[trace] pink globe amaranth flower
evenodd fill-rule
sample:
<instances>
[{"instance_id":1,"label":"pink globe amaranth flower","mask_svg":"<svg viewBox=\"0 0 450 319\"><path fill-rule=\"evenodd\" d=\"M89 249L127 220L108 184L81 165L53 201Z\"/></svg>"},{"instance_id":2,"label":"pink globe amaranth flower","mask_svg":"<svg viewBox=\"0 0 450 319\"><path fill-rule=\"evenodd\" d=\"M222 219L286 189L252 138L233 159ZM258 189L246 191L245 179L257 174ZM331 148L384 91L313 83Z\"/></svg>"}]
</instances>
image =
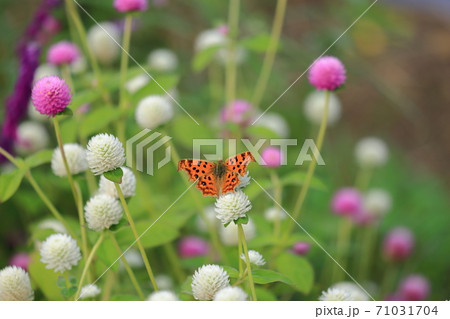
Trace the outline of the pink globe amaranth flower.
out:
<instances>
[{"instance_id":1,"label":"pink globe amaranth flower","mask_svg":"<svg viewBox=\"0 0 450 319\"><path fill-rule=\"evenodd\" d=\"M206 241L199 237L191 236L182 238L178 245L178 250L179 254L182 258L186 258L202 256L206 255L209 251L209 245Z\"/></svg>"},{"instance_id":2,"label":"pink globe amaranth flower","mask_svg":"<svg viewBox=\"0 0 450 319\"><path fill-rule=\"evenodd\" d=\"M224 35L228 35L229 31L229 29L228 25L224 24L217 27L218 32Z\"/></svg>"},{"instance_id":3,"label":"pink globe amaranth flower","mask_svg":"<svg viewBox=\"0 0 450 319\"><path fill-rule=\"evenodd\" d=\"M338 215L349 216L353 216L357 214L361 211L362 207L362 196L359 191L353 188L347 187L348 188L343 188L337 191L334 195L332 199L331 206L333 212Z\"/></svg>"},{"instance_id":4,"label":"pink globe amaranth flower","mask_svg":"<svg viewBox=\"0 0 450 319\"><path fill-rule=\"evenodd\" d=\"M221 116L221 122L229 122L244 125L248 125L252 115L253 111L253 106L247 101L238 99L232 102L229 106L222 109Z\"/></svg>"},{"instance_id":5,"label":"pink globe amaranth flower","mask_svg":"<svg viewBox=\"0 0 450 319\"><path fill-rule=\"evenodd\" d=\"M16 266L28 271L28 265L29 265L31 261L31 257L28 254L24 253L18 253L14 255L13 255L10 260L9 263L10 266Z\"/></svg>"},{"instance_id":6,"label":"pink globe amaranth flower","mask_svg":"<svg viewBox=\"0 0 450 319\"><path fill-rule=\"evenodd\" d=\"M354 223L361 226L365 226L373 224L375 221L375 217L367 211L364 209L360 209L360 210L355 213L356 214L351 215L351 217Z\"/></svg>"},{"instance_id":7,"label":"pink globe amaranth flower","mask_svg":"<svg viewBox=\"0 0 450 319\"><path fill-rule=\"evenodd\" d=\"M70 90L68 86L64 80L56 76L46 76L37 81L32 90L32 101L38 112L53 117L64 110L71 101L71 97Z\"/></svg>"},{"instance_id":8,"label":"pink globe amaranth flower","mask_svg":"<svg viewBox=\"0 0 450 319\"><path fill-rule=\"evenodd\" d=\"M306 255L309 251L311 247L311 244L307 242L295 242L292 248L292 252L298 255Z\"/></svg>"},{"instance_id":9,"label":"pink globe amaranth flower","mask_svg":"<svg viewBox=\"0 0 450 319\"><path fill-rule=\"evenodd\" d=\"M274 168L279 167L282 163L282 155L281 150L275 147L268 147L263 150L261 155L264 162L266 166Z\"/></svg>"},{"instance_id":10,"label":"pink globe amaranth flower","mask_svg":"<svg viewBox=\"0 0 450 319\"><path fill-rule=\"evenodd\" d=\"M335 57L329 56L325 56L316 60L312 65L309 71L308 77L311 84L319 90L335 90L340 87L345 83L346 79L346 70L344 66L340 60Z\"/></svg>"},{"instance_id":11,"label":"pink globe amaranth flower","mask_svg":"<svg viewBox=\"0 0 450 319\"><path fill-rule=\"evenodd\" d=\"M384 255L385 255L387 259L394 261L401 261L409 257L413 249L414 245L414 238L412 232L408 229L403 227L399 227L393 229L386 235L383 246Z\"/></svg>"},{"instance_id":12,"label":"pink globe amaranth flower","mask_svg":"<svg viewBox=\"0 0 450 319\"><path fill-rule=\"evenodd\" d=\"M51 46L47 54L47 58L48 62L54 65L70 64L75 61L80 57L80 52L77 46L71 42L65 41L61 41Z\"/></svg>"},{"instance_id":13,"label":"pink globe amaranth flower","mask_svg":"<svg viewBox=\"0 0 450 319\"><path fill-rule=\"evenodd\" d=\"M114 7L117 11L122 12L141 11L145 11L147 8L147 0L114 0Z\"/></svg>"},{"instance_id":14,"label":"pink globe amaranth flower","mask_svg":"<svg viewBox=\"0 0 450 319\"><path fill-rule=\"evenodd\" d=\"M403 300L410 301L420 301L424 300L428 297L430 290L430 285L428 280L424 277L420 275L416 274L415 275L411 275L407 277L401 282L398 294L405 299Z\"/></svg>"}]
</instances>

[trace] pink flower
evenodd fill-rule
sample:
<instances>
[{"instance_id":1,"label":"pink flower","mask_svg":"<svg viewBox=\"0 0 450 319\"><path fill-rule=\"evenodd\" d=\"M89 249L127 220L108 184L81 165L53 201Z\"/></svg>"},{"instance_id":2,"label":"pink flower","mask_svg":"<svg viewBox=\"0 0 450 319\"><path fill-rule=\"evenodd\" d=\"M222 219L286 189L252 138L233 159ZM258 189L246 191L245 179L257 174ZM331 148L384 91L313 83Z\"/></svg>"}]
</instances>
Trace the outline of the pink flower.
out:
<instances>
[{"instance_id":1,"label":"pink flower","mask_svg":"<svg viewBox=\"0 0 450 319\"><path fill-rule=\"evenodd\" d=\"M400 295L404 300L409 301L420 301L424 300L428 297L430 290L430 285L428 281L425 277L415 274L417 275L411 275L407 277L401 282L399 290Z\"/></svg>"},{"instance_id":2,"label":"pink flower","mask_svg":"<svg viewBox=\"0 0 450 319\"><path fill-rule=\"evenodd\" d=\"M374 215L369 213L367 210L363 209L361 209L351 216L355 224L363 226L367 225L371 225L375 221L375 217Z\"/></svg>"},{"instance_id":3,"label":"pink flower","mask_svg":"<svg viewBox=\"0 0 450 319\"><path fill-rule=\"evenodd\" d=\"M28 265L30 264L31 260L30 256L28 254L24 253L18 253L14 255L13 255L10 260L9 263L10 266L16 266L21 268L25 270L26 271L28 271Z\"/></svg>"},{"instance_id":4,"label":"pink flower","mask_svg":"<svg viewBox=\"0 0 450 319\"><path fill-rule=\"evenodd\" d=\"M349 216L353 216L357 214L361 211L362 207L362 197L359 191L353 188L347 187L348 188L343 188L337 191L334 195L332 199L331 207L334 213L338 215Z\"/></svg>"},{"instance_id":5,"label":"pink flower","mask_svg":"<svg viewBox=\"0 0 450 319\"><path fill-rule=\"evenodd\" d=\"M53 117L64 110L71 101L71 97L70 90L68 86L63 79L56 76L46 76L37 81L32 90L32 101L38 112Z\"/></svg>"},{"instance_id":6,"label":"pink flower","mask_svg":"<svg viewBox=\"0 0 450 319\"><path fill-rule=\"evenodd\" d=\"M266 166L271 167L273 168L278 167L282 164L282 155L281 150L275 147L266 147L262 152L262 158Z\"/></svg>"},{"instance_id":7,"label":"pink flower","mask_svg":"<svg viewBox=\"0 0 450 319\"><path fill-rule=\"evenodd\" d=\"M145 11L147 8L147 0L114 0L114 7L117 11L122 12L141 11Z\"/></svg>"},{"instance_id":8,"label":"pink flower","mask_svg":"<svg viewBox=\"0 0 450 319\"><path fill-rule=\"evenodd\" d=\"M310 83L314 86L319 90L334 90L340 87L345 83L346 79L346 70L344 66L340 60L335 57L326 56L316 60L312 65L309 71L309 75L308 75Z\"/></svg>"},{"instance_id":9,"label":"pink flower","mask_svg":"<svg viewBox=\"0 0 450 319\"><path fill-rule=\"evenodd\" d=\"M397 261L401 261L409 257L412 251L414 244L414 238L412 233L409 229L402 227L398 227L390 231L385 238L383 248L384 253L386 257L390 260Z\"/></svg>"},{"instance_id":10,"label":"pink flower","mask_svg":"<svg viewBox=\"0 0 450 319\"><path fill-rule=\"evenodd\" d=\"M61 41L51 46L47 54L47 58L48 62L54 65L70 64L76 60L80 57L80 52L77 46L71 42L65 41Z\"/></svg>"},{"instance_id":11,"label":"pink flower","mask_svg":"<svg viewBox=\"0 0 450 319\"><path fill-rule=\"evenodd\" d=\"M209 251L209 246L207 242L200 237L192 236L182 238L178 245L178 249L179 255L183 258L187 258L207 255Z\"/></svg>"},{"instance_id":12,"label":"pink flower","mask_svg":"<svg viewBox=\"0 0 450 319\"><path fill-rule=\"evenodd\" d=\"M311 247L310 243L306 242L295 242L292 248L292 252L299 255L306 255L309 251Z\"/></svg>"},{"instance_id":13,"label":"pink flower","mask_svg":"<svg viewBox=\"0 0 450 319\"><path fill-rule=\"evenodd\" d=\"M228 25L224 24L219 26L218 25L217 29L220 33L224 35L228 35L229 29Z\"/></svg>"},{"instance_id":14,"label":"pink flower","mask_svg":"<svg viewBox=\"0 0 450 319\"><path fill-rule=\"evenodd\" d=\"M221 117L222 122L231 122L237 124L245 125L249 123L253 111L253 107L248 101L242 100L235 100L227 107L222 108Z\"/></svg>"}]
</instances>

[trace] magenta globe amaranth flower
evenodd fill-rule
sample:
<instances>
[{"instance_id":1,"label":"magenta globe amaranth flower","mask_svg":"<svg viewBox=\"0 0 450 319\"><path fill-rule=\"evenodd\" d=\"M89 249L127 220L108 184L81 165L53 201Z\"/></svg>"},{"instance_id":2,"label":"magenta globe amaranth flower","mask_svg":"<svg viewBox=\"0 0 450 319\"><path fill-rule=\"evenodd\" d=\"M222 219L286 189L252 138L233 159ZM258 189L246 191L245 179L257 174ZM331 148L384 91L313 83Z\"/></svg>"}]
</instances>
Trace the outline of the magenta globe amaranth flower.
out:
<instances>
[{"instance_id":1,"label":"magenta globe amaranth flower","mask_svg":"<svg viewBox=\"0 0 450 319\"><path fill-rule=\"evenodd\" d=\"M47 58L48 62L54 65L70 64L77 60L80 56L80 52L77 46L73 43L66 41L61 41L51 46L47 54Z\"/></svg>"},{"instance_id":2,"label":"magenta globe amaranth flower","mask_svg":"<svg viewBox=\"0 0 450 319\"><path fill-rule=\"evenodd\" d=\"M178 250L179 254L182 258L186 258L202 256L206 255L209 251L209 246L207 242L200 237L192 236L182 238L178 245Z\"/></svg>"},{"instance_id":3,"label":"magenta globe amaranth flower","mask_svg":"<svg viewBox=\"0 0 450 319\"><path fill-rule=\"evenodd\" d=\"M275 168L280 166L282 163L282 153L280 149L275 147L268 147L263 150L261 155L265 165L269 167Z\"/></svg>"},{"instance_id":4,"label":"magenta globe amaranth flower","mask_svg":"<svg viewBox=\"0 0 450 319\"><path fill-rule=\"evenodd\" d=\"M246 125L249 124L253 110L253 106L247 101L237 99L239 100L232 101L230 105L226 106L222 109L221 116L221 122L229 122L242 125Z\"/></svg>"},{"instance_id":5,"label":"magenta globe amaranth flower","mask_svg":"<svg viewBox=\"0 0 450 319\"><path fill-rule=\"evenodd\" d=\"M333 212L338 215L349 216L353 216L357 214L361 211L362 205L362 197L359 191L353 188L347 187L348 188L343 188L337 191L334 195L332 199L331 206Z\"/></svg>"},{"instance_id":6,"label":"magenta globe amaranth flower","mask_svg":"<svg viewBox=\"0 0 450 319\"><path fill-rule=\"evenodd\" d=\"M430 290L430 285L428 280L424 277L420 275L416 274L417 275L411 275L407 277L401 282L400 287L398 293L404 300L409 301L420 301L424 300L428 297Z\"/></svg>"},{"instance_id":7,"label":"magenta globe amaranth flower","mask_svg":"<svg viewBox=\"0 0 450 319\"><path fill-rule=\"evenodd\" d=\"M9 263L10 266L14 266L19 267L27 271L28 271L28 265L29 265L31 261L31 257L28 254L24 253L18 253L14 255L13 255L10 260Z\"/></svg>"},{"instance_id":8,"label":"magenta globe amaranth flower","mask_svg":"<svg viewBox=\"0 0 450 319\"><path fill-rule=\"evenodd\" d=\"M295 242L292 248L292 252L295 254L300 255L305 255L310 251L311 245L310 243L306 242Z\"/></svg>"},{"instance_id":9,"label":"magenta globe amaranth flower","mask_svg":"<svg viewBox=\"0 0 450 319\"><path fill-rule=\"evenodd\" d=\"M70 90L68 86L64 80L56 76L46 76L37 81L32 90L32 96L31 96L33 104L40 113L43 114L54 117L57 114L63 111L68 105L71 101L71 97Z\"/></svg>"},{"instance_id":10,"label":"magenta globe amaranth flower","mask_svg":"<svg viewBox=\"0 0 450 319\"><path fill-rule=\"evenodd\" d=\"M147 0L114 0L114 7L117 11L122 12L141 11L145 11L147 8Z\"/></svg>"},{"instance_id":11,"label":"magenta globe amaranth flower","mask_svg":"<svg viewBox=\"0 0 450 319\"><path fill-rule=\"evenodd\" d=\"M329 56L325 56L316 60L312 65L309 71L308 77L311 84L319 90L336 90L344 84L346 80L346 70L344 66L340 60L335 57Z\"/></svg>"},{"instance_id":12,"label":"magenta globe amaranth flower","mask_svg":"<svg viewBox=\"0 0 450 319\"><path fill-rule=\"evenodd\" d=\"M385 238L383 248L383 252L387 259L395 261L401 261L409 257L413 249L414 245L414 238L412 233L409 229L402 227L398 227L390 231Z\"/></svg>"}]
</instances>

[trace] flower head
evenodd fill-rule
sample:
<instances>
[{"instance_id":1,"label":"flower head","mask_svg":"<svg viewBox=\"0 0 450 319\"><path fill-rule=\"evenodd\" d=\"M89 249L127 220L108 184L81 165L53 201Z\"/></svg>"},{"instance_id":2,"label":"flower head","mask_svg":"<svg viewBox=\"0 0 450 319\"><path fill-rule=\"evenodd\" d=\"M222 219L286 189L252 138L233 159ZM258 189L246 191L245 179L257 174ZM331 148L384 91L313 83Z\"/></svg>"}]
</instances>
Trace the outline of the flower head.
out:
<instances>
[{"instance_id":1,"label":"flower head","mask_svg":"<svg viewBox=\"0 0 450 319\"><path fill-rule=\"evenodd\" d=\"M49 76L57 76L59 75L59 71L57 67L51 64L47 63L42 63L44 64L39 65L34 74L34 82L35 82L44 77Z\"/></svg>"},{"instance_id":2,"label":"flower head","mask_svg":"<svg viewBox=\"0 0 450 319\"><path fill-rule=\"evenodd\" d=\"M168 290L172 289L174 284L172 278L169 276L164 274L160 274L155 276L155 280L159 289L164 290Z\"/></svg>"},{"instance_id":3,"label":"flower head","mask_svg":"<svg viewBox=\"0 0 450 319\"><path fill-rule=\"evenodd\" d=\"M347 216L351 216L357 214L361 210L362 204L362 197L359 191L353 188L347 187L348 188L343 188L337 191L334 195L332 199L331 207L334 213L338 215Z\"/></svg>"},{"instance_id":4,"label":"flower head","mask_svg":"<svg viewBox=\"0 0 450 319\"><path fill-rule=\"evenodd\" d=\"M34 293L32 289L29 276L27 272L21 268L14 266L8 266L0 271L0 301L30 301L34 299Z\"/></svg>"},{"instance_id":5,"label":"flower head","mask_svg":"<svg viewBox=\"0 0 450 319\"><path fill-rule=\"evenodd\" d=\"M235 190L241 190L250 184L251 178L250 174L249 176L249 171L247 171L247 172L244 176L238 175L239 183L235 188Z\"/></svg>"},{"instance_id":6,"label":"flower head","mask_svg":"<svg viewBox=\"0 0 450 319\"><path fill-rule=\"evenodd\" d=\"M177 296L174 292L166 290L160 290L152 293L148 296L147 301L177 301L179 300Z\"/></svg>"},{"instance_id":7,"label":"flower head","mask_svg":"<svg viewBox=\"0 0 450 319\"><path fill-rule=\"evenodd\" d=\"M123 172L122 182L120 185L121 190L125 198L134 196L136 187L136 178L132 170L126 167L121 167ZM115 186L114 182L107 179L101 175L99 185L99 193L102 193L119 199L119 195Z\"/></svg>"},{"instance_id":8,"label":"flower head","mask_svg":"<svg viewBox=\"0 0 450 319\"><path fill-rule=\"evenodd\" d=\"M212 300L217 292L223 288L229 286L229 277L226 271L221 267L217 265L203 265L202 267L198 268L195 272L193 276L191 285L193 294L195 299L200 300Z\"/></svg>"},{"instance_id":9,"label":"flower head","mask_svg":"<svg viewBox=\"0 0 450 319\"><path fill-rule=\"evenodd\" d=\"M66 157L70 172L73 175L83 172L88 169L88 165L86 157L86 150L80 145L75 143L63 144L64 152ZM53 151L51 165L53 173L58 176L62 177L67 176L67 172L65 167L60 149L58 147Z\"/></svg>"},{"instance_id":10,"label":"flower head","mask_svg":"<svg viewBox=\"0 0 450 319\"><path fill-rule=\"evenodd\" d=\"M311 247L311 244L307 242L295 242L292 248L292 252L298 255L306 255L309 251Z\"/></svg>"},{"instance_id":11,"label":"flower head","mask_svg":"<svg viewBox=\"0 0 450 319\"><path fill-rule=\"evenodd\" d=\"M74 239L68 235L64 234L52 234L43 242L40 250L41 260L46 266L47 269L52 269L56 272L62 273L69 270L74 266L76 266L81 258L80 248L79 247Z\"/></svg>"},{"instance_id":12,"label":"flower head","mask_svg":"<svg viewBox=\"0 0 450 319\"><path fill-rule=\"evenodd\" d=\"M159 126L168 122L172 118L174 114L173 107L170 101L166 97L155 95L146 97L139 102L135 112L135 118L137 123L140 127L149 129L153 129Z\"/></svg>"},{"instance_id":13,"label":"flower head","mask_svg":"<svg viewBox=\"0 0 450 319\"><path fill-rule=\"evenodd\" d=\"M116 44L120 42L120 37L121 33L119 28L114 23L108 22L103 22L98 25L96 24L92 26L87 35L87 41L90 49L100 63L105 64L110 64L116 60L119 55L120 51L120 47Z\"/></svg>"},{"instance_id":14,"label":"flower head","mask_svg":"<svg viewBox=\"0 0 450 319\"><path fill-rule=\"evenodd\" d=\"M255 265L258 266L262 266L266 264L266 262L263 257L258 251L254 250L250 250L248 251L249 259L250 263ZM246 261L246 257L244 253L243 252L240 256L240 258L244 261Z\"/></svg>"},{"instance_id":15,"label":"flower head","mask_svg":"<svg viewBox=\"0 0 450 319\"><path fill-rule=\"evenodd\" d=\"M218 29L210 29L202 32L198 35L195 41L195 50L198 51L202 51L209 48L214 47L221 47L225 46L227 42L227 38L225 34Z\"/></svg>"},{"instance_id":16,"label":"flower head","mask_svg":"<svg viewBox=\"0 0 450 319\"><path fill-rule=\"evenodd\" d=\"M273 222L277 220L284 220L287 216L287 215L281 208L274 206L271 207L265 210L264 215L265 219L268 221Z\"/></svg>"},{"instance_id":17,"label":"flower head","mask_svg":"<svg viewBox=\"0 0 450 319\"><path fill-rule=\"evenodd\" d=\"M37 225L38 229L48 229L52 230L56 233L67 233L67 231L63 224L59 221L55 219L47 219L42 221Z\"/></svg>"},{"instance_id":18,"label":"flower head","mask_svg":"<svg viewBox=\"0 0 450 319\"><path fill-rule=\"evenodd\" d=\"M264 162L266 166L274 168L278 167L282 164L283 160L283 155L280 149L278 148L269 146L263 150L261 155Z\"/></svg>"},{"instance_id":19,"label":"flower head","mask_svg":"<svg viewBox=\"0 0 450 319\"><path fill-rule=\"evenodd\" d=\"M85 206L85 217L89 228L95 231L101 231L105 229L109 229L113 225L118 224L123 215L122 207L117 199L106 194L98 194L93 197L89 200Z\"/></svg>"},{"instance_id":20,"label":"flower head","mask_svg":"<svg viewBox=\"0 0 450 319\"><path fill-rule=\"evenodd\" d=\"M389 151L384 141L378 138L374 137L367 137L362 139L356 144L355 151L355 155L357 163L362 167L379 167L383 165L388 161Z\"/></svg>"},{"instance_id":21,"label":"flower head","mask_svg":"<svg viewBox=\"0 0 450 319\"><path fill-rule=\"evenodd\" d=\"M230 223L227 227L219 227L219 235L221 240L225 245L230 246L234 246L238 244L238 227L234 223ZM253 221L249 219L247 224L242 224L246 240L248 241L254 238L256 234L256 227Z\"/></svg>"},{"instance_id":22,"label":"flower head","mask_svg":"<svg viewBox=\"0 0 450 319\"><path fill-rule=\"evenodd\" d=\"M109 134L102 133L91 138L88 143L87 150L87 159L89 167L96 176L118 168L124 164L125 160L125 152L122 144L118 138Z\"/></svg>"},{"instance_id":23,"label":"flower head","mask_svg":"<svg viewBox=\"0 0 450 319\"><path fill-rule=\"evenodd\" d=\"M340 87L345 83L346 79L346 71L344 66L340 60L335 57L326 56L318 59L314 62L310 68L308 76L310 83L314 86L319 90L335 90Z\"/></svg>"},{"instance_id":24,"label":"flower head","mask_svg":"<svg viewBox=\"0 0 450 319\"><path fill-rule=\"evenodd\" d=\"M349 293L345 290L334 288L330 288L326 291L323 291L321 296L319 298L320 301L350 301L352 300Z\"/></svg>"},{"instance_id":25,"label":"flower head","mask_svg":"<svg viewBox=\"0 0 450 319\"><path fill-rule=\"evenodd\" d=\"M326 100L324 91L312 91L307 97L304 103L304 113L307 119L314 124L320 125L322 120ZM340 118L341 114L341 104L339 99L336 94L330 92L328 107L328 115L327 124L332 125L336 123Z\"/></svg>"},{"instance_id":26,"label":"flower head","mask_svg":"<svg viewBox=\"0 0 450 319\"><path fill-rule=\"evenodd\" d=\"M114 0L114 7L117 11L122 12L141 11L145 11L147 8L147 0Z\"/></svg>"},{"instance_id":27,"label":"flower head","mask_svg":"<svg viewBox=\"0 0 450 319\"><path fill-rule=\"evenodd\" d=\"M12 266L20 267L26 271L28 270L28 265L29 265L31 261L31 257L26 253L15 253L17 254L13 255L9 262L9 265Z\"/></svg>"},{"instance_id":28,"label":"flower head","mask_svg":"<svg viewBox=\"0 0 450 319\"><path fill-rule=\"evenodd\" d=\"M409 257L412 252L414 245L414 237L412 233L408 228L402 227L398 227L393 229L386 235L383 246L383 250L386 257L391 260L397 261L401 261Z\"/></svg>"},{"instance_id":29,"label":"flower head","mask_svg":"<svg viewBox=\"0 0 450 319\"><path fill-rule=\"evenodd\" d=\"M147 59L149 65L151 69L160 72L172 72L177 68L178 64L178 59L175 53L169 49L165 49L161 48L162 49L156 49L152 51L149 55Z\"/></svg>"},{"instance_id":30,"label":"flower head","mask_svg":"<svg viewBox=\"0 0 450 319\"><path fill-rule=\"evenodd\" d=\"M214 297L213 301L245 301L248 299L248 295L242 288L229 286L222 289L218 291Z\"/></svg>"},{"instance_id":31,"label":"flower head","mask_svg":"<svg viewBox=\"0 0 450 319\"><path fill-rule=\"evenodd\" d=\"M144 87L150 82L150 78L147 74L143 73L132 78L125 83L125 87L127 91L131 94L133 94L140 90L140 89Z\"/></svg>"},{"instance_id":32,"label":"flower head","mask_svg":"<svg viewBox=\"0 0 450 319\"><path fill-rule=\"evenodd\" d=\"M365 210L375 217L382 217L391 209L392 205L392 199L389 193L382 189L371 189L364 195L363 204Z\"/></svg>"},{"instance_id":33,"label":"flower head","mask_svg":"<svg viewBox=\"0 0 450 319\"><path fill-rule=\"evenodd\" d=\"M18 126L17 133L15 148L18 153L23 154L31 154L43 149L47 146L49 142L49 138L48 133L46 129L41 123L29 121L25 121Z\"/></svg>"},{"instance_id":34,"label":"flower head","mask_svg":"<svg viewBox=\"0 0 450 319\"><path fill-rule=\"evenodd\" d=\"M247 212L252 208L251 204L247 196L242 191L238 190L238 191L228 193L217 198L215 205L216 216L224 225L242 217L245 217Z\"/></svg>"},{"instance_id":35,"label":"flower head","mask_svg":"<svg viewBox=\"0 0 450 319\"><path fill-rule=\"evenodd\" d=\"M229 122L244 125L249 124L254 108L248 101L244 100L238 100L233 101L230 105L224 107L221 112L221 122Z\"/></svg>"},{"instance_id":36,"label":"flower head","mask_svg":"<svg viewBox=\"0 0 450 319\"><path fill-rule=\"evenodd\" d=\"M37 110L42 114L48 115L53 117L64 110L68 105L71 101L71 97L70 90L68 86L64 80L56 76L46 76L37 81L32 90L32 101Z\"/></svg>"},{"instance_id":37,"label":"flower head","mask_svg":"<svg viewBox=\"0 0 450 319\"><path fill-rule=\"evenodd\" d=\"M47 57L48 62L54 65L70 64L76 61L80 56L80 52L77 46L73 43L66 41L61 41L51 46L48 52Z\"/></svg>"},{"instance_id":38,"label":"flower head","mask_svg":"<svg viewBox=\"0 0 450 319\"><path fill-rule=\"evenodd\" d=\"M401 282L398 294L405 300L410 301L420 301L424 300L428 297L430 290L430 286L429 282L426 278L421 275L414 274L416 275L411 275L407 277Z\"/></svg>"},{"instance_id":39,"label":"flower head","mask_svg":"<svg viewBox=\"0 0 450 319\"><path fill-rule=\"evenodd\" d=\"M346 291L349 295L350 300L355 301L369 301L369 297L365 291L353 282L339 282L335 284L330 288L334 289Z\"/></svg>"},{"instance_id":40,"label":"flower head","mask_svg":"<svg viewBox=\"0 0 450 319\"><path fill-rule=\"evenodd\" d=\"M209 251L209 246L208 242L203 239L199 237L191 236L186 237L182 238L178 245L178 249L179 255L183 258L187 258L207 255Z\"/></svg>"},{"instance_id":41,"label":"flower head","mask_svg":"<svg viewBox=\"0 0 450 319\"><path fill-rule=\"evenodd\" d=\"M80 297L81 299L94 298L98 296L101 292L101 290L97 285L93 284L89 284L84 286L83 286L80 293Z\"/></svg>"}]
</instances>

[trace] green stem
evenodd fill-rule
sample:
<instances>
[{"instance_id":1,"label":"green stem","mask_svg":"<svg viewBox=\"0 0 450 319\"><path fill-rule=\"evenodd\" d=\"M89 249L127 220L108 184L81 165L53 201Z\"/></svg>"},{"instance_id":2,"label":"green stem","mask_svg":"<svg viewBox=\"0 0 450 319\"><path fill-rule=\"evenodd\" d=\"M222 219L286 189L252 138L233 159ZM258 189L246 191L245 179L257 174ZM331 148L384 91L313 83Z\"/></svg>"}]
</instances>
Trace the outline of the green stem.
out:
<instances>
[{"instance_id":1,"label":"green stem","mask_svg":"<svg viewBox=\"0 0 450 319\"><path fill-rule=\"evenodd\" d=\"M355 187L362 192L363 192L368 188L372 176L373 170L369 168L364 167L359 169L356 179L355 183Z\"/></svg>"},{"instance_id":2,"label":"green stem","mask_svg":"<svg viewBox=\"0 0 450 319\"><path fill-rule=\"evenodd\" d=\"M240 239L240 235L238 238L238 253L239 259L238 257L239 263L239 278L242 278L244 273L243 261L241 257L242 253L243 255L242 244Z\"/></svg>"},{"instance_id":3,"label":"green stem","mask_svg":"<svg viewBox=\"0 0 450 319\"><path fill-rule=\"evenodd\" d=\"M182 283L185 279L185 275L181 266L181 264L177 254L173 247L171 243L165 243L163 247L170 262L172 266L172 270L174 271L175 276L176 276L179 283Z\"/></svg>"},{"instance_id":4,"label":"green stem","mask_svg":"<svg viewBox=\"0 0 450 319\"><path fill-rule=\"evenodd\" d=\"M252 297L253 301L257 301L256 293L253 278L250 261L248 251L245 235L242 225L243 224L238 224L238 230L239 242L242 243L243 248L247 266L249 283L252 295ZM239 258L240 260L240 255Z\"/></svg>"},{"instance_id":5,"label":"green stem","mask_svg":"<svg viewBox=\"0 0 450 319\"><path fill-rule=\"evenodd\" d=\"M228 17L229 39L227 51L226 68L225 89L226 87L226 98L227 106L230 107L231 103L235 98L236 82L236 61L235 57L236 51L236 40L238 32L239 14L240 4L240 0L230 0L229 10Z\"/></svg>"},{"instance_id":6,"label":"green stem","mask_svg":"<svg viewBox=\"0 0 450 319\"><path fill-rule=\"evenodd\" d=\"M87 236L86 231L85 221L83 207L83 200L81 190L79 185L76 181L75 184L75 188L77 195L77 205L79 220L81 233L82 247L83 257L86 259L89 253ZM90 273L89 276L90 278Z\"/></svg>"},{"instance_id":7,"label":"green stem","mask_svg":"<svg viewBox=\"0 0 450 319\"><path fill-rule=\"evenodd\" d=\"M122 191L119 184L115 183L116 188L121 202L134 235L137 244L143 260L149 277L155 291L158 291L158 289L152 270L147 256L145 252L145 250L140 240L139 235L137 232L135 225Z\"/></svg>"},{"instance_id":8,"label":"green stem","mask_svg":"<svg viewBox=\"0 0 450 319\"><path fill-rule=\"evenodd\" d=\"M76 299L77 301L80 297L80 293L83 286L84 280L86 276L88 273L89 267L94 257L96 252L100 246L104 238L104 232L101 232L101 233L90 253L86 260L79 283L78 282L78 287L75 300Z\"/></svg>"},{"instance_id":9,"label":"green stem","mask_svg":"<svg viewBox=\"0 0 450 319\"><path fill-rule=\"evenodd\" d=\"M105 282L103 286L102 293L102 301L108 301L110 298L112 289L115 282L116 276L115 272L109 271L111 272L108 272Z\"/></svg>"},{"instance_id":10,"label":"green stem","mask_svg":"<svg viewBox=\"0 0 450 319\"><path fill-rule=\"evenodd\" d=\"M72 92L72 94L75 94L75 90L73 80L71 75L70 66L69 64L63 64L61 68L61 71L63 79L66 81L69 87Z\"/></svg>"},{"instance_id":11,"label":"green stem","mask_svg":"<svg viewBox=\"0 0 450 319\"><path fill-rule=\"evenodd\" d=\"M145 299L142 291L136 278L132 269L129 265L113 233L109 231L110 237L111 239L115 248L119 254L119 255L124 266L130 278L132 283L140 297L142 301L143 300Z\"/></svg>"},{"instance_id":12,"label":"green stem","mask_svg":"<svg viewBox=\"0 0 450 319\"><path fill-rule=\"evenodd\" d=\"M262 97L266 89L273 65L278 46L279 41L284 19L286 8L287 0L278 0L277 3L273 25L270 40L265 56L263 64L260 75L258 79L252 101L254 106L259 107L260 102L261 104Z\"/></svg>"},{"instance_id":13,"label":"green stem","mask_svg":"<svg viewBox=\"0 0 450 319\"><path fill-rule=\"evenodd\" d=\"M363 281L367 279L371 263L371 258L373 250L376 237L376 228L373 226L368 226L361 229L363 232L363 237L362 241L361 254L359 260L360 261L359 266L359 279Z\"/></svg>"},{"instance_id":14,"label":"green stem","mask_svg":"<svg viewBox=\"0 0 450 319\"><path fill-rule=\"evenodd\" d=\"M380 286L380 298L384 298L391 290L396 280L398 271L395 264L391 262L388 262L388 264L386 267L384 276Z\"/></svg>"},{"instance_id":15,"label":"green stem","mask_svg":"<svg viewBox=\"0 0 450 319\"><path fill-rule=\"evenodd\" d=\"M270 175L271 175L271 179L274 187L274 197L275 201L281 205L282 203L282 185L278 175L277 174L274 170L271 170ZM274 236L276 239L280 235L281 225L281 221L280 217L281 209L277 206L279 205L275 205L275 208L277 211L274 222Z\"/></svg>"},{"instance_id":16,"label":"green stem","mask_svg":"<svg viewBox=\"0 0 450 319\"><path fill-rule=\"evenodd\" d=\"M349 246L352 228L352 221L348 218L344 217L341 221L338 234L337 243L336 259L339 263L342 268L346 269L348 250L349 252ZM336 282L340 281L344 278L344 274L341 268L335 263L333 269L332 282Z\"/></svg>"}]
</instances>

